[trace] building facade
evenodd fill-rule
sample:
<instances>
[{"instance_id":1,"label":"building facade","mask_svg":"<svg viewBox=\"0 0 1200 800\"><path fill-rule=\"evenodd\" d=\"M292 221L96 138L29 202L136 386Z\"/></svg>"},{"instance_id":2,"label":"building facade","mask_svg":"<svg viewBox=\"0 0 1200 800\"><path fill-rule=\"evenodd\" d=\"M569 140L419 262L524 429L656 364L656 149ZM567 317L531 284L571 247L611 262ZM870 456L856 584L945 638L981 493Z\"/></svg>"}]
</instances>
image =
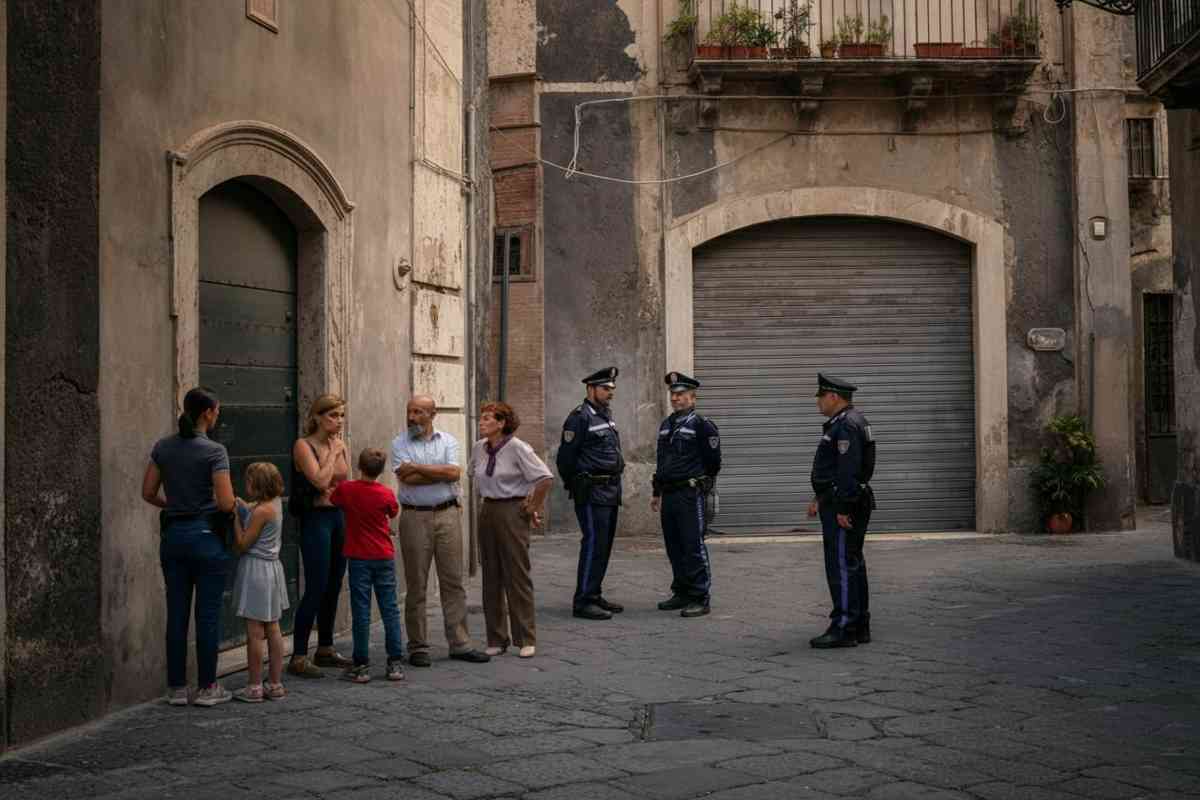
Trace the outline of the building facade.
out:
<instances>
[{"instance_id":1,"label":"building facade","mask_svg":"<svg viewBox=\"0 0 1200 800\"><path fill-rule=\"evenodd\" d=\"M1196 284L1200 274L1200 206L1195 187L1200 184L1200 6L1193 0L1174 2L1157 1L1137 4L1138 82L1145 91L1168 108L1170 196L1173 221L1173 353L1175 361L1174 408L1178 442L1177 474L1172 499L1174 545L1177 556L1200 561L1200 453L1197 448L1200 414L1194 401L1200 398L1200 360L1197 304L1200 300Z\"/></svg>"},{"instance_id":2,"label":"building facade","mask_svg":"<svg viewBox=\"0 0 1200 800\"><path fill-rule=\"evenodd\" d=\"M1150 498L1150 466L1166 460L1147 423L1144 349L1151 345L1143 331L1146 296L1168 292L1170 216L1165 204L1161 107L1134 85L1132 23L1084 6L1060 12L1052 2L915 3L910 0L696 0L500 0L489 5L496 218L493 271L492 378L541 426L547 456L554 455L563 418L582 396L580 377L611 363L621 369L615 408L627 454L625 532L657 530L648 498L657 424L668 409L662 375L670 369L694 374L702 383L700 408L720 425L727 462L721 478L721 531L806 530L807 467L820 426L812 398L818 369L853 381L880 443L879 530L1037 530L1042 526L1028 482L1053 414L1081 413L1095 431L1109 486L1088 507L1087 527L1107 531L1133 528L1137 500ZM572 527L566 497L556 492L553 527Z\"/></svg>"},{"instance_id":3,"label":"building facade","mask_svg":"<svg viewBox=\"0 0 1200 800\"><path fill-rule=\"evenodd\" d=\"M469 334L478 311L470 261L489 247L486 138L473 131L486 90L486 34L482 0L329 3L247 0L198 3L5 1L5 96L6 305L5 420L4 463L23 465L6 473L0 604L0 744L18 745L156 694L163 687L165 618L156 515L140 498L139 485L153 441L172 432L183 393L198 383L210 384L223 399L219 439L230 449L236 488L246 462L271 459L290 475L290 448L312 399L329 391L346 397L350 448L385 447L404 425L406 397L418 391L436 397L440 425L467 440L477 349ZM293 608L302 589L294 527L288 523L283 556ZM224 663L237 665L240 624L226 613Z\"/></svg>"}]
</instances>

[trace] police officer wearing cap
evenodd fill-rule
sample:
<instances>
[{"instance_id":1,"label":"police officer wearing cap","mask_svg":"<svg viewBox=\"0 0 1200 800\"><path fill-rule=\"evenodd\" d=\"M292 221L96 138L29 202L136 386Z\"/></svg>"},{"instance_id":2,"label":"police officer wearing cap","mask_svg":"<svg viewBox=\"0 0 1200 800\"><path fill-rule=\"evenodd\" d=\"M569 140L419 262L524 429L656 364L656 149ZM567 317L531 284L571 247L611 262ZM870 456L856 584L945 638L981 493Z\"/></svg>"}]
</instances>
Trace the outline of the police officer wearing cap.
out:
<instances>
[{"instance_id":1,"label":"police officer wearing cap","mask_svg":"<svg viewBox=\"0 0 1200 800\"><path fill-rule=\"evenodd\" d=\"M708 552L703 538L707 526L705 496L713 491L721 463L719 432L716 425L695 411L696 390L701 384L693 378L678 372L670 372L665 378L673 411L660 425L657 438L657 463L653 481L652 509L661 513L661 523L667 552L672 568L672 597L657 604L660 610L680 610L683 617L697 617L709 614L711 578Z\"/></svg>"},{"instance_id":2,"label":"police officer wearing cap","mask_svg":"<svg viewBox=\"0 0 1200 800\"><path fill-rule=\"evenodd\" d=\"M608 566L615 534L622 490L621 480L624 464L619 434L610 410L618 369L610 366L585 377L586 400L569 414L564 423L562 437L556 459L556 466L573 500L582 535L572 613L575 617L592 620L606 620L623 611L623 606L607 601L602 594L602 585Z\"/></svg>"},{"instance_id":3,"label":"police officer wearing cap","mask_svg":"<svg viewBox=\"0 0 1200 800\"><path fill-rule=\"evenodd\" d=\"M869 484L875 468L875 444L867 418L850 402L857 387L843 380L818 374L817 408L827 418L813 464L811 480L815 495L808 508L809 517L820 516L823 534L825 568L832 599L831 623L826 632L810 641L813 648L851 647L871 641L867 573L863 552L864 538L874 504L874 494Z\"/></svg>"}]
</instances>

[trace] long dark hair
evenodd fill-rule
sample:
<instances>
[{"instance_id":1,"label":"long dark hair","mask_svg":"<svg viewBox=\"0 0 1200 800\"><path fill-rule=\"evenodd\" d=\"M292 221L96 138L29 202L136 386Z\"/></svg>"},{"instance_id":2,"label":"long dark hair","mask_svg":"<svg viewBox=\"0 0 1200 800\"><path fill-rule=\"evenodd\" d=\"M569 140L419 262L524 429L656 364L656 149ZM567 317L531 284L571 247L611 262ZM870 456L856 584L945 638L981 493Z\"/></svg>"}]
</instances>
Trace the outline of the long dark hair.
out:
<instances>
[{"instance_id":1,"label":"long dark hair","mask_svg":"<svg viewBox=\"0 0 1200 800\"><path fill-rule=\"evenodd\" d=\"M183 413L178 420L179 435L184 438L192 438L196 436L195 426L201 415L207 411L218 406L219 400L215 392L209 388L201 386L190 389L185 396L183 404Z\"/></svg>"}]
</instances>

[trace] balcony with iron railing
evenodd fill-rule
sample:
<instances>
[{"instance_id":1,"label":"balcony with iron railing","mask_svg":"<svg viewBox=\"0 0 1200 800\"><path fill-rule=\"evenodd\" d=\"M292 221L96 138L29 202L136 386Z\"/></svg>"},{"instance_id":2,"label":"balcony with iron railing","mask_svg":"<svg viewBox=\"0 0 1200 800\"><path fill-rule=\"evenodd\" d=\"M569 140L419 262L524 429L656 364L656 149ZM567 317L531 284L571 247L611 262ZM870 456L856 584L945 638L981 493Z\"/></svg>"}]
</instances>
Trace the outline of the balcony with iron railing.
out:
<instances>
[{"instance_id":1,"label":"balcony with iron railing","mask_svg":"<svg viewBox=\"0 0 1200 800\"><path fill-rule=\"evenodd\" d=\"M833 75L906 74L917 72L934 76L1029 76L1039 59L1041 33L1035 0L680 0L680 14L672 31L690 40L692 77L717 75L749 79L784 77L789 73L821 72Z\"/></svg>"},{"instance_id":2,"label":"balcony with iron railing","mask_svg":"<svg viewBox=\"0 0 1200 800\"><path fill-rule=\"evenodd\" d=\"M1200 106L1200 0L1138 0L1136 11L1136 31L1138 62L1138 82L1148 93L1159 98L1170 107L1179 105Z\"/></svg>"}]
</instances>

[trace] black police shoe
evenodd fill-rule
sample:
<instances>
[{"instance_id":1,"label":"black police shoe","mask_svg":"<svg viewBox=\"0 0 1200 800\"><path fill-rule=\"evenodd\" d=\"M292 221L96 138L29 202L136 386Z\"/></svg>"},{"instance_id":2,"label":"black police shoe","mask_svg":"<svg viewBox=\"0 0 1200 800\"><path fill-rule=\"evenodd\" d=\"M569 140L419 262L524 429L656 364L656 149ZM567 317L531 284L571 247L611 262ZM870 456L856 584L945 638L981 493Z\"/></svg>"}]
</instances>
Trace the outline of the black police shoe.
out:
<instances>
[{"instance_id":1,"label":"black police shoe","mask_svg":"<svg viewBox=\"0 0 1200 800\"><path fill-rule=\"evenodd\" d=\"M657 604L658 610L669 611L682 609L689 605L688 599L678 595L674 595L667 600L662 601Z\"/></svg>"},{"instance_id":2,"label":"black police shoe","mask_svg":"<svg viewBox=\"0 0 1200 800\"><path fill-rule=\"evenodd\" d=\"M867 644L871 642L871 635L869 623L862 623L857 627L855 639L857 644Z\"/></svg>"},{"instance_id":3,"label":"black police shoe","mask_svg":"<svg viewBox=\"0 0 1200 800\"><path fill-rule=\"evenodd\" d=\"M710 613L710 604L706 601L690 601L687 605L681 612L681 616L685 618L690 618L703 616Z\"/></svg>"},{"instance_id":4,"label":"black police shoe","mask_svg":"<svg viewBox=\"0 0 1200 800\"><path fill-rule=\"evenodd\" d=\"M825 633L810 640L810 646L814 648L821 649L848 647L854 647L857 645L855 633L831 626Z\"/></svg>"},{"instance_id":5,"label":"black police shoe","mask_svg":"<svg viewBox=\"0 0 1200 800\"><path fill-rule=\"evenodd\" d=\"M574 609L573 616L579 618L593 620L608 620L612 618L612 614L595 603L588 604Z\"/></svg>"},{"instance_id":6,"label":"black police shoe","mask_svg":"<svg viewBox=\"0 0 1200 800\"><path fill-rule=\"evenodd\" d=\"M613 614L618 614L624 612L624 606L616 603L613 603L601 597L595 601L595 605L599 606L600 608Z\"/></svg>"}]
</instances>

